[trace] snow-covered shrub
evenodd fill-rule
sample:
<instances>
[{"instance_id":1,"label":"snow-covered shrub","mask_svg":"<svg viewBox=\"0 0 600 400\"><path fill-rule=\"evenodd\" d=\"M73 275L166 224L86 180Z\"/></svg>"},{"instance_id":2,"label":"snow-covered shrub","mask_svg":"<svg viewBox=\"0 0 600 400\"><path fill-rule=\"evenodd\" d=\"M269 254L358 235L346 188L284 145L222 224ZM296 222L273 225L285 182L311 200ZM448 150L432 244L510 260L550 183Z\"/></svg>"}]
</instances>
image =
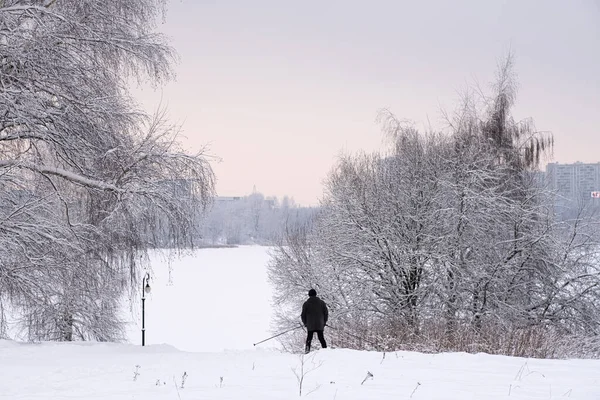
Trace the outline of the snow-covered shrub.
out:
<instances>
[{"instance_id":1,"label":"snow-covered shrub","mask_svg":"<svg viewBox=\"0 0 600 400\"><path fill-rule=\"evenodd\" d=\"M386 152L343 156L329 175L320 212L312 224L290 229L272 257L269 273L277 292L275 302L280 309L281 327L295 321L308 287L314 287L331 308L329 336L343 347L362 348L472 351L539 357L557 357L568 353L568 347L555 348L576 338L587 338L589 354L597 354L596 339L600 333L600 239L595 221L583 211L570 221L555 216L553 196L537 178L538 166L553 143L551 137L538 134L529 121L515 122L509 113L515 96L510 57L500 71L495 95L486 100L483 109L469 99L450 121L448 131L422 133L385 111L381 117L390 145Z\"/></svg>"}]
</instances>

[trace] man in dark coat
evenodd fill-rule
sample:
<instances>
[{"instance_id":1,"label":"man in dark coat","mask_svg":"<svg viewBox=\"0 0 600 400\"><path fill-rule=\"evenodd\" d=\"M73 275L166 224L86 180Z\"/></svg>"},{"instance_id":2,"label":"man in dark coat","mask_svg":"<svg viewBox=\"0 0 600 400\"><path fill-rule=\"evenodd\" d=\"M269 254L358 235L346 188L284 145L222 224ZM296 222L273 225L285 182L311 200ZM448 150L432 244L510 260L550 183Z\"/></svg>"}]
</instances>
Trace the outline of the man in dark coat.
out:
<instances>
[{"instance_id":1,"label":"man in dark coat","mask_svg":"<svg viewBox=\"0 0 600 400\"><path fill-rule=\"evenodd\" d=\"M318 297L315 289L310 289L308 293L309 299L303 304L301 316L302 322L307 329L307 337L305 351L309 354L314 333L316 332L322 348L327 348L323 333L324 328L328 320L328 309L325 302Z\"/></svg>"}]
</instances>

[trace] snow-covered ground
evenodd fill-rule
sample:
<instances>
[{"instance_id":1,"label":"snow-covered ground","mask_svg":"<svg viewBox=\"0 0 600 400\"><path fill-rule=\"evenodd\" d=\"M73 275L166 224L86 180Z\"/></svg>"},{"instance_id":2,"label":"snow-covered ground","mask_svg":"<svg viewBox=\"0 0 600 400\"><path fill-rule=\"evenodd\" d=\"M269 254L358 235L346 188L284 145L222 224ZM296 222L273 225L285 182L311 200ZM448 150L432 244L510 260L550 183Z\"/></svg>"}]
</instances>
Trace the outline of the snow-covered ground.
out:
<instances>
[{"instance_id":1,"label":"snow-covered ground","mask_svg":"<svg viewBox=\"0 0 600 400\"><path fill-rule=\"evenodd\" d=\"M266 280L265 264L269 258L265 248L242 247L235 249L208 249L172 262L173 270L169 284L168 262L157 259L154 268L151 297L146 301L147 347L140 347L139 306L135 307L129 333L131 344L81 343L50 343L34 344L0 341L0 399L112 399L142 400L167 399L290 399L299 397L299 377L303 377L302 396L317 399L571 399L600 400L600 360L541 360L457 353L428 355L410 352L382 353L335 349L319 350L305 356L283 353L269 345L253 347L253 343L270 335L270 288Z\"/></svg>"},{"instance_id":2,"label":"snow-covered ground","mask_svg":"<svg viewBox=\"0 0 600 400\"><path fill-rule=\"evenodd\" d=\"M301 377L301 356L260 349L204 353L181 352L165 345L142 346L107 344L21 344L0 341L0 398L20 400L59 399L161 400L168 399L290 399L299 397L299 385L294 371ZM479 399L600 399L600 362L588 360L572 361L530 360L487 355L449 354L426 355L406 352L388 353L384 359L381 353L336 349L316 351L305 358L303 393L313 399L410 399ZM370 372L373 378L365 380Z\"/></svg>"},{"instance_id":3,"label":"snow-covered ground","mask_svg":"<svg viewBox=\"0 0 600 400\"><path fill-rule=\"evenodd\" d=\"M243 246L236 248L203 249L191 254L169 259L163 254L152 254L151 294L147 297L145 306L146 344L169 344L180 350L193 351L221 351L225 349L253 349L253 344L271 335L270 325L271 317L271 288L267 281L266 268L269 259L268 248L257 246ZM141 344L141 285L140 293L134 302L132 312L127 311L126 316L131 321L127 330L127 336L130 343ZM275 346L278 342L272 341L264 346ZM169 264L172 271L169 275Z\"/></svg>"}]
</instances>

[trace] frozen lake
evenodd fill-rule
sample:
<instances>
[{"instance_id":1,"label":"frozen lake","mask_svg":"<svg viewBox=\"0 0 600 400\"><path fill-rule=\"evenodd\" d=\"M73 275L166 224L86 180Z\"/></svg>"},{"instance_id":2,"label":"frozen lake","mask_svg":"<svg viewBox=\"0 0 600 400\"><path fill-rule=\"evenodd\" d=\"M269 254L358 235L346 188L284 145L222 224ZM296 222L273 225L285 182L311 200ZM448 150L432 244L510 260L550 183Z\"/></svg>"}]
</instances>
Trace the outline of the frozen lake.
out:
<instances>
[{"instance_id":1,"label":"frozen lake","mask_svg":"<svg viewBox=\"0 0 600 400\"><path fill-rule=\"evenodd\" d=\"M254 343L271 336L270 326L272 313L271 300L272 290L267 280L266 266L269 260L269 248L257 246L243 246L235 248L201 249L180 258L166 259L164 255L157 253L152 255L153 272L150 283L152 290L146 301L146 344L169 344L184 351L221 351L225 349L251 349ZM140 295L134 299L133 310L127 316L131 321L127 329L128 342L141 345L141 286ZM272 347L277 345L277 341L269 341L260 347ZM169 263L172 271L169 276Z\"/></svg>"}]
</instances>

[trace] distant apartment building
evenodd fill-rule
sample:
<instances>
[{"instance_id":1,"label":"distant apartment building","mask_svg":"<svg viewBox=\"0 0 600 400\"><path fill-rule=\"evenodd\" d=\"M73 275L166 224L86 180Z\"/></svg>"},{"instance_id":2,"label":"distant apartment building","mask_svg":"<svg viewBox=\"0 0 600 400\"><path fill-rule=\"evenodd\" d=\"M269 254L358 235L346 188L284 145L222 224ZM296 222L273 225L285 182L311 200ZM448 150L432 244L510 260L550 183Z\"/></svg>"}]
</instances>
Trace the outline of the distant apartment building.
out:
<instances>
[{"instance_id":1,"label":"distant apartment building","mask_svg":"<svg viewBox=\"0 0 600 400\"><path fill-rule=\"evenodd\" d=\"M252 202L252 195L248 196L215 196L215 203L219 205L227 206L229 204L236 204ZM255 201L255 206L263 206L269 209L273 209L277 208L277 202L274 197L270 197L264 198L262 195L257 198L260 199L257 204Z\"/></svg>"},{"instance_id":2,"label":"distant apartment building","mask_svg":"<svg viewBox=\"0 0 600 400\"><path fill-rule=\"evenodd\" d=\"M551 190L556 190L560 202L587 202L593 199L598 201L597 197L600 192L600 163L585 163L577 162L572 164L549 163L546 168L546 178Z\"/></svg>"},{"instance_id":3,"label":"distant apartment building","mask_svg":"<svg viewBox=\"0 0 600 400\"><path fill-rule=\"evenodd\" d=\"M241 196L216 196L215 198L215 202L220 203L227 203L231 202L238 201L242 200L244 198Z\"/></svg>"}]
</instances>

